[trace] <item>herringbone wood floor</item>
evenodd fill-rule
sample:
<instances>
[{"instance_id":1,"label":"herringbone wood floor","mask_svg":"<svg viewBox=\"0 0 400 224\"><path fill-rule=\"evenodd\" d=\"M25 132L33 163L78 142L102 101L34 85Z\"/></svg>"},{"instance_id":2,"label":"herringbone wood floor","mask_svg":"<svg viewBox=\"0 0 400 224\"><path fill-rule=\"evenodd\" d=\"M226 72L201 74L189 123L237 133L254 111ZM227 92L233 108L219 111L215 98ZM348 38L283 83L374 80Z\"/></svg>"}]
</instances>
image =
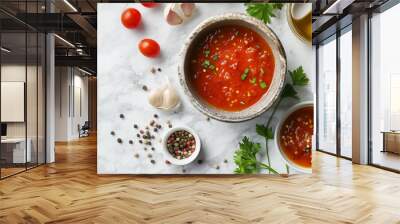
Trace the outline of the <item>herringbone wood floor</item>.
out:
<instances>
[{"instance_id":1,"label":"herringbone wood floor","mask_svg":"<svg viewBox=\"0 0 400 224\"><path fill-rule=\"evenodd\" d=\"M288 178L271 176L188 176L184 177L162 176L97 176L96 171L96 139L93 137L66 144L57 144L56 163L40 167L7 179L0 181L0 223L172 223L328 223L400 223L400 175L366 166L353 165L348 161L320 153L314 154L314 174L293 176Z\"/></svg>"}]
</instances>

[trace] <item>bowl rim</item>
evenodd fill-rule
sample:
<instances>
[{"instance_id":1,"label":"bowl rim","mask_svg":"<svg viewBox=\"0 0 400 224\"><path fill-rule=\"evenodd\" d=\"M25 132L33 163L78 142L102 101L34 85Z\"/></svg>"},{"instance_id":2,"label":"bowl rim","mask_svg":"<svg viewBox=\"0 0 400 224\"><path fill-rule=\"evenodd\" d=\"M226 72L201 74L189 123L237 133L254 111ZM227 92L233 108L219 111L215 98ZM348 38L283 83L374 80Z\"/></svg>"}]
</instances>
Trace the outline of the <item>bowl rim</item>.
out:
<instances>
[{"instance_id":1,"label":"bowl rim","mask_svg":"<svg viewBox=\"0 0 400 224\"><path fill-rule=\"evenodd\" d=\"M295 164L294 162L287 158L286 154L285 154L281 148L279 138L281 128L283 124L290 115L294 112L300 109L309 107L316 108L313 106L315 106L313 101L304 101L299 103L298 103L289 108L279 120L278 123L275 128L275 135L274 133L275 144L278 149L280 155L285 162L292 168L297 171L304 173L312 173L312 167L308 168Z\"/></svg>"},{"instance_id":2,"label":"bowl rim","mask_svg":"<svg viewBox=\"0 0 400 224\"><path fill-rule=\"evenodd\" d=\"M201 143L200 138L196 132L192 129L188 127L183 125L179 125L179 126L174 127L165 132L162 139L162 147L167 160L172 164L177 165L186 165L192 162L196 159L200 152L201 148ZM190 133L194 136L196 144L194 153L187 158L183 159L178 159L174 158L168 150L167 147L167 140L170 135L175 132L180 130L184 130Z\"/></svg>"},{"instance_id":3,"label":"bowl rim","mask_svg":"<svg viewBox=\"0 0 400 224\"><path fill-rule=\"evenodd\" d=\"M226 13L211 17L203 21L190 33L185 42L184 46L179 54L181 59L178 68L179 81L184 90L184 93L188 96L191 103L196 109L205 115L214 119L225 122L241 122L253 119L259 116L265 112L277 101L283 89L286 80L287 66L287 60L284 48L280 40L274 31L267 25L260 20L249 16L243 13L233 12L235 13ZM279 82L277 85L277 91L278 93L271 97L271 100L259 110L254 113L246 115L240 115L241 111L233 111L232 113L240 114L237 116L222 116L209 110L194 98L195 97L189 88L185 76L185 58L188 54L187 53L193 41L201 31L211 25L226 20L240 20L255 26L259 28L259 30L269 35L276 44L276 47L279 53L278 55L274 55L275 60L279 60L282 62ZM265 94L266 94L270 91L268 90Z\"/></svg>"}]
</instances>

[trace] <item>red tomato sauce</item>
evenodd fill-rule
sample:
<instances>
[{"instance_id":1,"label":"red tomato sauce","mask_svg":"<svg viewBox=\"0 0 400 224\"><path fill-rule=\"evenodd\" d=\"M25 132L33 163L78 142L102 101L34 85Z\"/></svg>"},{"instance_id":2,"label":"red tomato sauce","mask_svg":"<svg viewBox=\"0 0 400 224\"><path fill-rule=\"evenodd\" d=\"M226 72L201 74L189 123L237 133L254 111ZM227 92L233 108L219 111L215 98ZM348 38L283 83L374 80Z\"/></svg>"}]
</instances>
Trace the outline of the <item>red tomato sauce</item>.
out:
<instances>
[{"instance_id":1,"label":"red tomato sauce","mask_svg":"<svg viewBox=\"0 0 400 224\"><path fill-rule=\"evenodd\" d=\"M198 47L191 56L191 64L190 68L192 83L198 94L207 102L217 108L228 111L238 111L246 109L257 102L268 90L272 81L275 67L274 57L271 48L263 38L255 32L245 27L232 25L220 27L212 31L206 36L198 42Z\"/></svg>"},{"instance_id":2,"label":"red tomato sauce","mask_svg":"<svg viewBox=\"0 0 400 224\"><path fill-rule=\"evenodd\" d=\"M307 168L311 167L312 153L311 146L312 148L313 122L313 107L307 107L298 110L291 114L285 121L280 131L280 145L287 158L296 164Z\"/></svg>"}]
</instances>

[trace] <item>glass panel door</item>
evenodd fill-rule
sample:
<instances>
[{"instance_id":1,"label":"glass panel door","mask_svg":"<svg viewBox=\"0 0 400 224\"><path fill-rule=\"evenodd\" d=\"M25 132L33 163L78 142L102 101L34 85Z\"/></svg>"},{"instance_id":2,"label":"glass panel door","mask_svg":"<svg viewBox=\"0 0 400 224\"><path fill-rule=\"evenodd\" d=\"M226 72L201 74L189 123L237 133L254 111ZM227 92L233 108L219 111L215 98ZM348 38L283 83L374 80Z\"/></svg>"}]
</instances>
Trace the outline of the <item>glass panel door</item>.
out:
<instances>
[{"instance_id":1,"label":"glass panel door","mask_svg":"<svg viewBox=\"0 0 400 224\"><path fill-rule=\"evenodd\" d=\"M370 105L371 135L372 146L370 154L372 164L400 171L400 102L399 98L400 94L400 65L399 60L400 44L399 46L400 33L393 27L397 27L400 20L400 4L399 4L379 14L375 14L371 19L371 32L372 36L371 57L371 67L372 67L370 83L371 89Z\"/></svg>"},{"instance_id":2,"label":"glass panel door","mask_svg":"<svg viewBox=\"0 0 400 224\"><path fill-rule=\"evenodd\" d=\"M331 41L321 45L319 45L318 52L318 100L318 150L336 154L336 134L337 130L336 119L336 94L337 96L336 85L337 76L336 69L336 40L334 36Z\"/></svg>"},{"instance_id":3,"label":"glass panel door","mask_svg":"<svg viewBox=\"0 0 400 224\"><path fill-rule=\"evenodd\" d=\"M340 151L341 155L348 158L352 158L352 36L351 27L349 27L350 30L341 35L340 40L340 145Z\"/></svg>"},{"instance_id":4,"label":"glass panel door","mask_svg":"<svg viewBox=\"0 0 400 224\"><path fill-rule=\"evenodd\" d=\"M26 89L26 74L27 76L26 57L26 34L24 30L23 32L1 33L1 88L1 127L2 131L1 142L1 178L26 170L26 162L30 162L31 155L31 151L27 151L26 136Z\"/></svg>"}]
</instances>

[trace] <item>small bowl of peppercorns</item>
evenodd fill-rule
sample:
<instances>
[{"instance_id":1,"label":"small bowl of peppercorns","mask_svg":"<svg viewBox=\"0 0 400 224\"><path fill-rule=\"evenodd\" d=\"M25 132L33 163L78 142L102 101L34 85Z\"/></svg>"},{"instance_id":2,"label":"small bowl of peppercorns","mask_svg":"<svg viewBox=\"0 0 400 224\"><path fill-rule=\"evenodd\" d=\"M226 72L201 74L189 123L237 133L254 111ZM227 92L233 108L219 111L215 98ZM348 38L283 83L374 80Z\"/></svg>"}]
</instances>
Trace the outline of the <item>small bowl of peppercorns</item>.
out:
<instances>
[{"instance_id":1,"label":"small bowl of peppercorns","mask_svg":"<svg viewBox=\"0 0 400 224\"><path fill-rule=\"evenodd\" d=\"M182 126L178 126L170 129L165 134L163 138L163 148L165 152L166 158L171 164L178 165L186 165L190 163L195 160L198 155L200 151L201 145L199 136L191 129L187 127Z\"/></svg>"}]
</instances>

